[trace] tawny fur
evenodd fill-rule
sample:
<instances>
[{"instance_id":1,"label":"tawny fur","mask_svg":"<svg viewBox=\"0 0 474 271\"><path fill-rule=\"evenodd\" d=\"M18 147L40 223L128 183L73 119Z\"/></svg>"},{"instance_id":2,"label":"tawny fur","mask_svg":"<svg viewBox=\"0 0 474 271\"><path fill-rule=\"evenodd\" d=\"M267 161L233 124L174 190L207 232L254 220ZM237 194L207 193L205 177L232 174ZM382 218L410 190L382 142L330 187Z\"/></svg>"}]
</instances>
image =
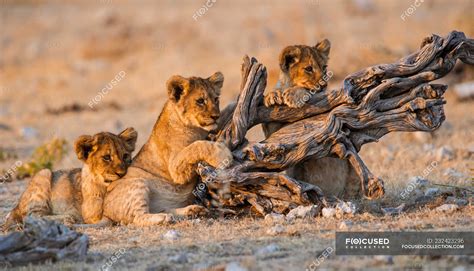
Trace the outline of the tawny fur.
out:
<instances>
[{"instance_id":1,"label":"tawny fur","mask_svg":"<svg viewBox=\"0 0 474 271\"><path fill-rule=\"evenodd\" d=\"M330 44L329 40L323 40L314 46L298 45L285 47L279 56L280 66L280 77L274 89L267 91L264 95L264 102L266 106L279 105L286 105L294 108L298 108L303 106L310 96L312 92L317 92L326 88L328 79L327 72L327 63L329 58ZM327 157L319 159L310 159L299 164L294 167L287 170L288 174L296 179L317 185L321 188L325 195L333 195L338 197L351 198L360 197L360 182L358 177L348 160L342 160L337 158ZM264 132L266 137L270 135L281 128L284 124L276 123L269 123L263 125Z\"/></svg>"},{"instance_id":2,"label":"tawny fur","mask_svg":"<svg viewBox=\"0 0 474 271\"><path fill-rule=\"evenodd\" d=\"M104 132L91 136L85 135L78 138L75 143L75 150L78 158L84 162L84 167L67 170L52 171L48 169L44 169L37 173L31 180L16 206L8 216L4 228L8 229L15 224L22 223L25 217L29 215L36 216L45 216L51 219L59 220L67 224L78 223L97 223L102 220L103 201L108 185L126 174L127 169L131 162L131 155L135 147L137 132L132 128L127 128L118 135Z\"/></svg>"},{"instance_id":3,"label":"tawny fur","mask_svg":"<svg viewBox=\"0 0 474 271\"><path fill-rule=\"evenodd\" d=\"M196 170L198 162L203 161L217 168L223 161L232 162L232 153L223 144L205 140L209 132L217 127L217 120L219 116L219 96L223 81L223 75L219 72L206 79L196 77L186 78L179 76L173 76L168 80L167 85L169 99L166 103L154 127L151 135L134 160L126 176L109 187L104 206L104 216L116 222L143 226L160 224L172 220L174 215L181 216L196 215L206 212L206 208L196 205L191 205L194 199L193 191L198 181Z\"/></svg>"}]
</instances>

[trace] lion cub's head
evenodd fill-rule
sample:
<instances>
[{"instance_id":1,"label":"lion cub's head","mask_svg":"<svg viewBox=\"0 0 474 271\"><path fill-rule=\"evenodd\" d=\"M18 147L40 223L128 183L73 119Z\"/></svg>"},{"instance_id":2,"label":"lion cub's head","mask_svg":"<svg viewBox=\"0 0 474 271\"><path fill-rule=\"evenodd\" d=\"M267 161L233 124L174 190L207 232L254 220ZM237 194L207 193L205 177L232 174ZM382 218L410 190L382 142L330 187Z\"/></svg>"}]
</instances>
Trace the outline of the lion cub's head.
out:
<instances>
[{"instance_id":1,"label":"lion cub's head","mask_svg":"<svg viewBox=\"0 0 474 271\"><path fill-rule=\"evenodd\" d=\"M219 103L219 98L224 79L223 73L217 72L216 73L207 78L192 77L187 78L177 75L173 76L168 80L167 85L169 100L175 108L180 118L186 125L201 128L207 131L210 131L217 128L217 120L220 116Z\"/></svg>"},{"instance_id":2,"label":"lion cub's head","mask_svg":"<svg viewBox=\"0 0 474 271\"><path fill-rule=\"evenodd\" d=\"M125 175L132 161L132 152L134 151L137 138L137 132L132 128L128 128L117 135L107 132L102 132L92 136L88 135L83 135L78 138L75 143L75 150L77 157L87 165L92 174L102 177L105 185L109 184Z\"/></svg>"},{"instance_id":3,"label":"lion cub's head","mask_svg":"<svg viewBox=\"0 0 474 271\"><path fill-rule=\"evenodd\" d=\"M289 46L283 49L280 55L279 59L281 71L286 85L285 87L292 87L297 86L309 89L321 89L327 86L326 80L322 80L327 71L327 63L329 58L330 46L330 42L326 39L325 39L314 46L298 45Z\"/></svg>"}]
</instances>

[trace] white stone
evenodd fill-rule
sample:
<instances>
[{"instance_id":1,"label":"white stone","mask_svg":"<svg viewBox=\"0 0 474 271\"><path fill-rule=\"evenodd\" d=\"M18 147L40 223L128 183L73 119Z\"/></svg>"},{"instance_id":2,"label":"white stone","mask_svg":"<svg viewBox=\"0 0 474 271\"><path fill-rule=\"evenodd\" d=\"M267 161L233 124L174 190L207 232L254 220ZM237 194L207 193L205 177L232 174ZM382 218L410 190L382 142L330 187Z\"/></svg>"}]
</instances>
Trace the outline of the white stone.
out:
<instances>
[{"instance_id":1,"label":"white stone","mask_svg":"<svg viewBox=\"0 0 474 271\"><path fill-rule=\"evenodd\" d=\"M286 216L286 218L290 220L298 218L311 218L316 216L318 212L319 209L317 205L311 205L309 206L298 206L298 207L291 210Z\"/></svg>"},{"instance_id":2,"label":"white stone","mask_svg":"<svg viewBox=\"0 0 474 271\"><path fill-rule=\"evenodd\" d=\"M285 232L285 228L281 225L276 225L267 230L267 234L273 235L277 235L282 233Z\"/></svg>"},{"instance_id":3,"label":"white stone","mask_svg":"<svg viewBox=\"0 0 474 271\"><path fill-rule=\"evenodd\" d=\"M453 160L455 156L454 154L454 150L449 146L443 146L437 150L436 153L436 160L441 161L448 161Z\"/></svg>"},{"instance_id":4,"label":"white stone","mask_svg":"<svg viewBox=\"0 0 474 271\"><path fill-rule=\"evenodd\" d=\"M457 210L458 209L458 205L454 204L444 204L436 208L436 211L440 212L444 212L451 213Z\"/></svg>"},{"instance_id":5,"label":"white stone","mask_svg":"<svg viewBox=\"0 0 474 271\"><path fill-rule=\"evenodd\" d=\"M336 214L336 209L334 208L323 208L322 211L322 216L328 218L334 217Z\"/></svg>"},{"instance_id":6,"label":"white stone","mask_svg":"<svg viewBox=\"0 0 474 271\"><path fill-rule=\"evenodd\" d=\"M170 230L166 232L163 236L164 239L174 241L179 239L180 235L180 233L178 231L174 230Z\"/></svg>"}]
</instances>

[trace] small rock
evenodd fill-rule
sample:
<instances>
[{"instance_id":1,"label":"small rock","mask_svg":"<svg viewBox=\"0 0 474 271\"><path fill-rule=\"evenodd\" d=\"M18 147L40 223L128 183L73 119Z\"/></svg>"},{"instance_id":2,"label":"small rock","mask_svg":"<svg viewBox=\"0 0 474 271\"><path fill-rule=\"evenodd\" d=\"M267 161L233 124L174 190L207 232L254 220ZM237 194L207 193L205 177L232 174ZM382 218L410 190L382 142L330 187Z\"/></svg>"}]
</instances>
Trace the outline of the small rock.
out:
<instances>
[{"instance_id":1,"label":"small rock","mask_svg":"<svg viewBox=\"0 0 474 271\"><path fill-rule=\"evenodd\" d=\"M264 247L257 250L256 254L259 255L264 255L273 253L279 250L280 249L278 245L274 244L270 244L270 245Z\"/></svg>"},{"instance_id":2,"label":"small rock","mask_svg":"<svg viewBox=\"0 0 474 271\"><path fill-rule=\"evenodd\" d=\"M440 189L438 188L428 188L425 192L425 196L429 197L433 197L439 194L440 193Z\"/></svg>"},{"instance_id":3,"label":"small rock","mask_svg":"<svg viewBox=\"0 0 474 271\"><path fill-rule=\"evenodd\" d=\"M187 254L183 253L181 254L179 254L169 257L169 259L171 262L180 264L187 263L188 261L188 259Z\"/></svg>"},{"instance_id":4,"label":"small rock","mask_svg":"<svg viewBox=\"0 0 474 271\"><path fill-rule=\"evenodd\" d=\"M225 271L247 271L248 269L244 267L237 262L230 262L232 263L228 263L225 267Z\"/></svg>"},{"instance_id":5,"label":"small rock","mask_svg":"<svg viewBox=\"0 0 474 271\"><path fill-rule=\"evenodd\" d=\"M381 208L383 213L386 215L392 215L390 216L400 215L402 212L405 206L404 202L403 204L399 205L399 206L394 208L392 207L385 208Z\"/></svg>"},{"instance_id":6,"label":"small rock","mask_svg":"<svg viewBox=\"0 0 474 271\"><path fill-rule=\"evenodd\" d=\"M280 222L284 220L285 216L286 215L275 213L270 213L265 216L264 220L268 222Z\"/></svg>"},{"instance_id":7,"label":"small rock","mask_svg":"<svg viewBox=\"0 0 474 271\"><path fill-rule=\"evenodd\" d=\"M470 99L474 99L474 81L469 81L471 82L467 82L459 84L454 85L454 91L459 101L466 101Z\"/></svg>"},{"instance_id":8,"label":"small rock","mask_svg":"<svg viewBox=\"0 0 474 271\"><path fill-rule=\"evenodd\" d=\"M276 225L267 230L267 234L273 235L277 235L282 233L286 230L285 229L282 225Z\"/></svg>"},{"instance_id":9,"label":"small rock","mask_svg":"<svg viewBox=\"0 0 474 271\"><path fill-rule=\"evenodd\" d=\"M444 212L451 213L457 210L458 209L458 205L454 204L444 204L436 208L436 211L440 212Z\"/></svg>"},{"instance_id":10,"label":"small rock","mask_svg":"<svg viewBox=\"0 0 474 271\"><path fill-rule=\"evenodd\" d=\"M458 205L459 206L467 206L469 202L467 201L469 200L463 199L455 199L454 204Z\"/></svg>"},{"instance_id":11,"label":"small rock","mask_svg":"<svg viewBox=\"0 0 474 271\"><path fill-rule=\"evenodd\" d=\"M436 151L436 160L441 161L449 161L454 159L455 158L454 151L450 146L443 146Z\"/></svg>"},{"instance_id":12,"label":"small rock","mask_svg":"<svg viewBox=\"0 0 474 271\"><path fill-rule=\"evenodd\" d=\"M341 230L345 231L349 229L349 226L353 225L352 224L352 222L350 221L343 221L339 223L338 229Z\"/></svg>"},{"instance_id":13,"label":"small rock","mask_svg":"<svg viewBox=\"0 0 474 271\"><path fill-rule=\"evenodd\" d=\"M322 216L328 218L334 217L336 214L336 210L337 209L333 208L326 207L322 209Z\"/></svg>"},{"instance_id":14,"label":"small rock","mask_svg":"<svg viewBox=\"0 0 474 271\"><path fill-rule=\"evenodd\" d=\"M170 230L166 232L163 236L164 239L174 241L179 239L180 235L180 233L178 231L174 230Z\"/></svg>"},{"instance_id":15,"label":"small rock","mask_svg":"<svg viewBox=\"0 0 474 271\"><path fill-rule=\"evenodd\" d=\"M339 202L336 206L336 217L341 217L345 214L352 215L356 214L357 208L354 203L347 201L349 202Z\"/></svg>"},{"instance_id":16,"label":"small rock","mask_svg":"<svg viewBox=\"0 0 474 271\"><path fill-rule=\"evenodd\" d=\"M449 168L444 171L443 170L443 175L448 177L451 180L458 179L466 177L465 174L462 173L457 171L453 168Z\"/></svg>"},{"instance_id":17,"label":"small rock","mask_svg":"<svg viewBox=\"0 0 474 271\"><path fill-rule=\"evenodd\" d=\"M32 127L22 127L20 131L21 136L26 139L32 139L37 137L38 135L38 130Z\"/></svg>"},{"instance_id":18,"label":"small rock","mask_svg":"<svg viewBox=\"0 0 474 271\"><path fill-rule=\"evenodd\" d=\"M298 218L307 218L307 217L311 218L317 215L319 210L318 206L316 205L311 205L309 206L298 206L298 207L291 210L286 216L287 219L290 220Z\"/></svg>"}]
</instances>

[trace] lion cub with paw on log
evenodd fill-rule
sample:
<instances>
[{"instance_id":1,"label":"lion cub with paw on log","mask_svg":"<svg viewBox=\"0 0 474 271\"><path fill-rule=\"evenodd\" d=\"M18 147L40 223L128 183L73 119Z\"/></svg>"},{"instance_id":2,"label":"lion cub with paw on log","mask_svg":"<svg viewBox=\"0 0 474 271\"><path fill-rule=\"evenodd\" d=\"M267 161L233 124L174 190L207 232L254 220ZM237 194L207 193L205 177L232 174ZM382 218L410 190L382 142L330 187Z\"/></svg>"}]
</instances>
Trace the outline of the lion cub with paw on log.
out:
<instances>
[{"instance_id":1,"label":"lion cub with paw on log","mask_svg":"<svg viewBox=\"0 0 474 271\"><path fill-rule=\"evenodd\" d=\"M80 136L76 141L74 146L77 157L84 162L82 169L78 168L67 170L52 171L48 169L43 169L32 178L16 206L7 217L4 227L5 231L18 223L22 223L24 218L29 215L42 216L67 223L86 223L93 224L102 221L103 203L107 186L125 175L131 163L132 152L134 151L138 133L132 128L128 128L117 135L106 132L97 133L93 136L87 135Z\"/></svg>"},{"instance_id":2,"label":"lion cub with paw on log","mask_svg":"<svg viewBox=\"0 0 474 271\"><path fill-rule=\"evenodd\" d=\"M275 105L285 105L294 108L300 108L307 102L313 93L323 90L327 87L328 74L327 66L331 44L326 38L314 46L300 45L287 46L282 51L279 57L280 73L279 81L274 89L267 91L264 95L264 103L267 107ZM326 157L319 159L310 159L299 164L287 170L289 175L299 180L318 185L323 191L325 195L333 195L339 197L349 198L360 197L360 181L358 176L349 161L331 157ZM284 125L280 123L268 123L263 125L264 132L266 137L270 135L281 128Z\"/></svg>"},{"instance_id":3,"label":"lion cub with paw on log","mask_svg":"<svg viewBox=\"0 0 474 271\"><path fill-rule=\"evenodd\" d=\"M198 163L202 161L214 167L224 164L231 164L233 157L229 149L224 144L206 140L210 131L217 128L217 121L220 115L219 104L219 98L224 78L222 73L218 72L207 78L174 76L167 81L168 100L156 122L151 135L134 160L125 177L115 182L109 187L104 203L104 216L116 222L141 226L157 225L168 222L176 216L200 215L206 213L207 209L198 205L192 205L194 198L193 191L199 179L196 171Z\"/></svg>"}]
</instances>

